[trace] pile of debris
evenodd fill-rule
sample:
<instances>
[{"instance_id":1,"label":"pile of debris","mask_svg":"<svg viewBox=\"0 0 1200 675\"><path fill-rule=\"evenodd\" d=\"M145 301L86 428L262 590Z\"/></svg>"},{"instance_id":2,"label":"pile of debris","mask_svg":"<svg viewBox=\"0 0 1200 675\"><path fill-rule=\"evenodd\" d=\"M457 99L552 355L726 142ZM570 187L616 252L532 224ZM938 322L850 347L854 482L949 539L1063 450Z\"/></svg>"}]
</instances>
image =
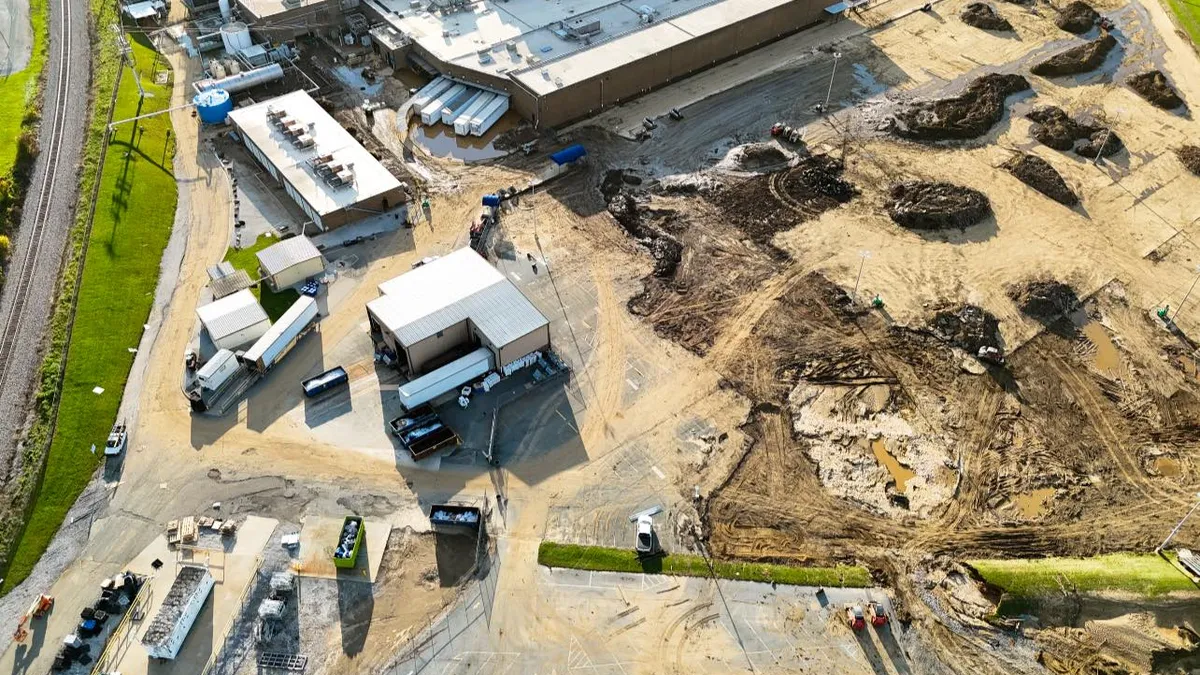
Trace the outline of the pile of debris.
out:
<instances>
[{"instance_id":1,"label":"pile of debris","mask_svg":"<svg viewBox=\"0 0 1200 675\"><path fill-rule=\"evenodd\" d=\"M966 6L960 16L962 21L968 25L981 29L1010 32L1014 30L1012 24L1006 19L997 13L992 6L982 2L972 2Z\"/></svg>"},{"instance_id":2,"label":"pile of debris","mask_svg":"<svg viewBox=\"0 0 1200 675\"><path fill-rule=\"evenodd\" d=\"M1190 172L1196 175L1200 175L1200 146L1190 145L1183 145L1175 151L1178 158Z\"/></svg>"},{"instance_id":3,"label":"pile of debris","mask_svg":"<svg viewBox=\"0 0 1200 675\"><path fill-rule=\"evenodd\" d=\"M1079 200L1077 196L1051 164L1036 155L1028 154L1016 154L1001 166L1022 182L1048 197L1066 206L1075 206Z\"/></svg>"},{"instance_id":4,"label":"pile of debris","mask_svg":"<svg viewBox=\"0 0 1200 675\"><path fill-rule=\"evenodd\" d=\"M1055 25L1064 30L1076 34L1082 34L1088 32L1096 23L1100 15L1088 4L1080 0L1076 0L1061 10L1055 21Z\"/></svg>"},{"instance_id":5,"label":"pile of debris","mask_svg":"<svg viewBox=\"0 0 1200 675\"><path fill-rule=\"evenodd\" d=\"M985 348L999 349L1002 343L998 320L991 314L979 307L968 304L956 309L948 309L937 313L932 322L932 330L938 337L959 347L974 355Z\"/></svg>"},{"instance_id":6,"label":"pile of debris","mask_svg":"<svg viewBox=\"0 0 1200 675\"><path fill-rule=\"evenodd\" d=\"M949 183L913 180L892 185L887 206L889 214L894 221L905 227L924 230L964 229L980 222L991 214L990 200L984 194L974 189Z\"/></svg>"},{"instance_id":7,"label":"pile of debris","mask_svg":"<svg viewBox=\"0 0 1200 675\"><path fill-rule=\"evenodd\" d=\"M740 147L735 160L741 169L748 171L760 171L780 166L787 163L790 158L775 143L753 143Z\"/></svg>"},{"instance_id":8,"label":"pile of debris","mask_svg":"<svg viewBox=\"0 0 1200 675\"><path fill-rule=\"evenodd\" d=\"M1005 100L1008 96L1030 89L1028 81L1021 75L993 73L974 79L959 96L938 100L915 102L896 115L893 121L892 132L901 137L918 140L971 139L985 134L1003 117Z\"/></svg>"},{"instance_id":9,"label":"pile of debris","mask_svg":"<svg viewBox=\"0 0 1200 675\"><path fill-rule=\"evenodd\" d=\"M1170 110L1183 106L1184 102L1162 72L1158 70L1153 70L1129 77L1126 82L1138 94L1157 107Z\"/></svg>"},{"instance_id":10,"label":"pile of debris","mask_svg":"<svg viewBox=\"0 0 1200 675\"><path fill-rule=\"evenodd\" d=\"M1033 74L1049 77L1079 74L1090 71L1100 66L1108 54L1117 44L1116 39L1107 32L1098 38L1059 53L1042 62L1037 64L1030 69Z\"/></svg>"},{"instance_id":11,"label":"pile of debris","mask_svg":"<svg viewBox=\"0 0 1200 675\"><path fill-rule=\"evenodd\" d=\"M1070 150L1084 157L1110 156L1120 151L1123 146L1121 139L1108 128L1076 118L1072 118L1060 108L1053 106L1044 106L1033 110L1026 116L1035 123L1031 127L1031 134L1040 142L1052 148L1063 151Z\"/></svg>"},{"instance_id":12,"label":"pile of debris","mask_svg":"<svg viewBox=\"0 0 1200 675\"><path fill-rule=\"evenodd\" d=\"M802 187L834 200L839 203L845 203L859 194L859 190L851 183L843 178L844 165L843 160L826 155L813 155L802 160L784 182L785 188L792 194L789 184L797 179Z\"/></svg>"},{"instance_id":13,"label":"pile of debris","mask_svg":"<svg viewBox=\"0 0 1200 675\"><path fill-rule=\"evenodd\" d=\"M653 275L662 278L669 278L673 276L682 256L683 246L678 240L663 230L661 226L649 221L660 220L668 222L676 217L676 212L662 209L649 209L644 199L627 192L619 192L608 202L608 210L627 232L641 244L648 248L655 262Z\"/></svg>"},{"instance_id":14,"label":"pile of debris","mask_svg":"<svg viewBox=\"0 0 1200 675\"><path fill-rule=\"evenodd\" d=\"M1026 281L1008 288L1007 294L1026 316L1048 325L1062 319L1079 307L1081 302L1075 290L1070 286L1051 278L1039 278Z\"/></svg>"},{"instance_id":15,"label":"pile of debris","mask_svg":"<svg viewBox=\"0 0 1200 675\"><path fill-rule=\"evenodd\" d=\"M619 169L610 169L605 174L599 188L602 194L606 200L610 200L619 193L623 189L625 185L638 186L642 184L642 179L627 170Z\"/></svg>"}]
</instances>

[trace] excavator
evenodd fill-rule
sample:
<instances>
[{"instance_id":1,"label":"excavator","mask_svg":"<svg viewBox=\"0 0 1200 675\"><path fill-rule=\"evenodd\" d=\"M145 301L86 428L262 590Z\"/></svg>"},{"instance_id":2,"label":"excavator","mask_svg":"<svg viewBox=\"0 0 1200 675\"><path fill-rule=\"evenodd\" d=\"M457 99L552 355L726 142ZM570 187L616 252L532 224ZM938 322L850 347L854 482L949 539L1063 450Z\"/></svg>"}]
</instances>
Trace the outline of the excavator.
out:
<instances>
[{"instance_id":1,"label":"excavator","mask_svg":"<svg viewBox=\"0 0 1200 675\"><path fill-rule=\"evenodd\" d=\"M13 635L14 642L21 643L28 638L32 621L45 615L53 606L54 602L54 597L43 594L36 597L25 613L19 619L17 627Z\"/></svg>"}]
</instances>

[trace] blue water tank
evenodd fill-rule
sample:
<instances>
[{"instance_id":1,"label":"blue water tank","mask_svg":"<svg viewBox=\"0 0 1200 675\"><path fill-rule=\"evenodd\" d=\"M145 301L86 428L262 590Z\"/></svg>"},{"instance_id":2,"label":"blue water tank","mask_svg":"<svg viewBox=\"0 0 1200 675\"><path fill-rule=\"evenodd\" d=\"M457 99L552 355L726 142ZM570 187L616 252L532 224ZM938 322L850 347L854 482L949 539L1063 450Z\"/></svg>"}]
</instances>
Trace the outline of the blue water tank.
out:
<instances>
[{"instance_id":1,"label":"blue water tank","mask_svg":"<svg viewBox=\"0 0 1200 675\"><path fill-rule=\"evenodd\" d=\"M489 206L496 207L500 205L501 201L498 195L494 194L488 194L483 196L482 201L482 206Z\"/></svg>"},{"instance_id":2,"label":"blue water tank","mask_svg":"<svg viewBox=\"0 0 1200 675\"><path fill-rule=\"evenodd\" d=\"M200 93L194 97L193 102L196 106L201 121L206 124L223 124L227 116L233 109L233 102L229 93L223 89L213 89Z\"/></svg>"},{"instance_id":3,"label":"blue water tank","mask_svg":"<svg viewBox=\"0 0 1200 675\"><path fill-rule=\"evenodd\" d=\"M586 150L581 144L574 144L549 156L558 166L576 161L588 154Z\"/></svg>"}]
</instances>

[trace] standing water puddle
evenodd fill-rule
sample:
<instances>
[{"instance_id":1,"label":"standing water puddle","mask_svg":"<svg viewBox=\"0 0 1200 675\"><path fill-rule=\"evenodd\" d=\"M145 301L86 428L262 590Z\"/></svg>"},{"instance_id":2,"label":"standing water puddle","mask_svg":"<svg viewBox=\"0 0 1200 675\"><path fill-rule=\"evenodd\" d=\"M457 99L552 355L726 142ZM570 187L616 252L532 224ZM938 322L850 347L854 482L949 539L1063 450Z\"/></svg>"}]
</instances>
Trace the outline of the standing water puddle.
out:
<instances>
[{"instance_id":1,"label":"standing water puddle","mask_svg":"<svg viewBox=\"0 0 1200 675\"><path fill-rule=\"evenodd\" d=\"M1055 492L1054 488L1034 489L1030 492L1014 495L1012 501L1022 516L1028 519L1036 519L1045 513L1048 502Z\"/></svg>"},{"instance_id":2,"label":"standing water puddle","mask_svg":"<svg viewBox=\"0 0 1200 675\"><path fill-rule=\"evenodd\" d=\"M1086 338L1096 346L1097 350L1094 363L1097 369L1103 372L1112 373L1120 366L1120 354L1102 325L1094 320L1083 326L1083 332Z\"/></svg>"},{"instance_id":3,"label":"standing water puddle","mask_svg":"<svg viewBox=\"0 0 1200 675\"><path fill-rule=\"evenodd\" d=\"M915 472L901 465L895 457L889 453L883 439L876 439L871 442L871 447L875 457L879 464L886 468L896 484L897 492L904 494L907 482L915 476Z\"/></svg>"},{"instance_id":4,"label":"standing water puddle","mask_svg":"<svg viewBox=\"0 0 1200 675\"><path fill-rule=\"evenodd\" d=\"M415 142L435 157L458 159L462 161L481 161L506 156L510 151L497 149L494 140L501 134L515 127L519 118L513 113L504 115L483 137L455 135L452 127L442 124L426 126L416 120L409 129L409 137Z\"/></svg>"}]
</instances>

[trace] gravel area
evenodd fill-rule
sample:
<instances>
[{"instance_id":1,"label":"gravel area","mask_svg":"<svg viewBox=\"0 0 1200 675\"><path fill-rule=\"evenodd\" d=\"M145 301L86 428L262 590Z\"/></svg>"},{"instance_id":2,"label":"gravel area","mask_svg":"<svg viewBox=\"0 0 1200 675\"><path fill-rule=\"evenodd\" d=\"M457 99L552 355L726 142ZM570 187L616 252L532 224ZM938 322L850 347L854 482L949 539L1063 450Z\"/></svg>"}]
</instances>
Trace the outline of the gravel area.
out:
<instances>
[{"instance_id":1,"label":"gravel area","mask_svg":"<svg viewBox=\"0 0 1200 675\"><path fill-rule=\"evenodd\" d=\"M87 11L74 2L67 28L72 33L71 48L67 58L66 124L61 125L62 142L43 241L37 260L31 262L36 268L12 355L7 383L0 391L0 490L16 471L15 438L24 428L31 381L40 362L40 348L58 283L62 257L74 219L76 205L82 201L77 193L77 173L88 113L90 54ZM59 44L64 18L57 3L51 3L48 70L45 84L44 110L54 110L57 102L61 58ZM19 261L29 248L39 189L45 177L49 158L45 152L36 160L32 181L21 224L14 241L12 260ZM8 283L0 296L0 331L6 325L17 283ZM40 142L43 149L49 148L51 125L42 126ZM16 262L9 271L10 280L17 277Z\"/></svg>"}]
</instances>

